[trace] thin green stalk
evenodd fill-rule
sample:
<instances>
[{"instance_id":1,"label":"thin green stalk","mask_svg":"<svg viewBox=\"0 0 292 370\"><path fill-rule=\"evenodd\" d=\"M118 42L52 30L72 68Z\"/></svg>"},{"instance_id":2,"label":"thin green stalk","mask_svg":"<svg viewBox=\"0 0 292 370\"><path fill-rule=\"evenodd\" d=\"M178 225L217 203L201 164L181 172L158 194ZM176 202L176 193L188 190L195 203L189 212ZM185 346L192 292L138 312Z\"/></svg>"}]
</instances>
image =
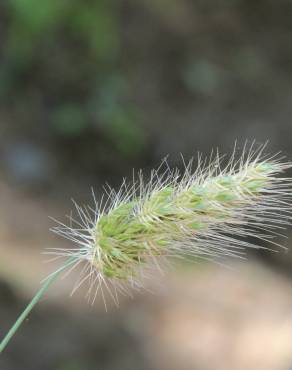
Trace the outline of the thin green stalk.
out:
<instances>
[{"instance_id":1,"label":"thin green stalk","mask_svg":"<svg viewBox=\"0 0 292 370\"><path fill-rule=\"evenodd\" d=\"M20 315L14 324L3 339L0 344L0 353L2 353L8 343L26 318L37 303L52 283L55 282L63 270L64 270L71 265L76 261L76 257L70 257L63 266L54 272L51 276L47 278L42 286L35 295L25 309Z\"/></svg>"}]
</instances>

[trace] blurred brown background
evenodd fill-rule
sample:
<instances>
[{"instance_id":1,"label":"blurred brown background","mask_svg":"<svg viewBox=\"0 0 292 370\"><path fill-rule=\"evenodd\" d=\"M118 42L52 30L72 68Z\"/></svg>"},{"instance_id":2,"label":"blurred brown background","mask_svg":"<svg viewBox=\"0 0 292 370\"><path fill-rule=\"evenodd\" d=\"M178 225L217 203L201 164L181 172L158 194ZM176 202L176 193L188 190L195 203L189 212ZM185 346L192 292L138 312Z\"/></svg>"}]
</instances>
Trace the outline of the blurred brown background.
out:
<instances>
[{"instance_id":1,"label":"blurred brown background","mask_svg":"<svg viewBox=\"0 0 292 370\"><path fill-rule=\"evenodd\" d=\"M71 198L82 204L92 202L90 190L91 185L99 198L105 181L117 187L122 178L131 174L133 168L152 169L168 153L171 165L181 165L180 152L188 159L199 150L206 154L217 147L223 152L230 152L236 139L241 146L245 140L270 141L268 150L274 152L280 150L291 160L292 111L292 0L220 0L125 0L2 0L0 4L0 318L0 337L4 335L22 308L39 286L39 281L59 264L45 264L41 253L46 247L70 246L49 232L53 224L48 215L63 220L72 207ZM0 359L1 369L6 370L185 370L292 370L292 309L291 252L275 254L252 253L247 263L235 265L234 271L210 265L181 266L178 273L167 275L157 295L141 294L132 299L123 299L119 309L112 307L105 313L102 302L89 306L80 292L70 299L72 276L57 283L33 312ZM292 242L281 240L287 248Z\"/></svg>"}]
</instances>

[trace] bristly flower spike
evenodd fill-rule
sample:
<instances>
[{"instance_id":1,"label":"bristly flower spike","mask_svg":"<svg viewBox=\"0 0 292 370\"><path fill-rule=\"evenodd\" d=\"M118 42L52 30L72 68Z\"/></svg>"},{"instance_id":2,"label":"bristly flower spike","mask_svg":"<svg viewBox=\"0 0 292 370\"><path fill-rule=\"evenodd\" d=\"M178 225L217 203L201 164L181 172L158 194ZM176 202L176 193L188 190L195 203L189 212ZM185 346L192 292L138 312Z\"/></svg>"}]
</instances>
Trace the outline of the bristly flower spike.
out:
<instances>
[{"instance_id":1,"label":"bristly flower spike","mask_svg":"<svg viewBox=\"0 0 292 370\"><path fill-rule=\"evenodd\" d=\"M58 234L76 243L76 249L57 249L47 252L55 255L75 257L76 263L85 262L84 269L72 292L89 279L89 295L94 302L98 289L106 288L116 303L119 293L129 293L133 289L141 289L148 269L160 268L160 262L171 257L192 257L219 262L227 257L243 257L247 248L263 248L259 241L268 242L272 245L278 245L273 239L277 232L290 222L292 189L291 179L276 176L292 166L277 155L271 157L263 155L264 145L254 150L253 145L236 160L235 149L228 163L223 167L224 158L217 153L209 160L202 161L200 155L196 171L192 170L192 161L184 165L183 174L177 169L171 170L164 160L164 172L161 167L151 172L150 180L146 182L141 171L131 185L124 181L118 192L110 188L106 188L106 200L99 204L94 195L95 205L94 209L75 205L80 221L72 220L70 227L62 224L52 229Z\"/></svg>"},{"instance_id":2,"label":"bristly flower spike","mask_svg":"<svg viewBox=\"0 0 292 370\"><path fill-rule=\"evenodd\" d=\"M279 246L273 239L291 221L292 178L278 176L292 166L278 155L268 156L263 155L264 145L255 150L252 144L248 150L245 145L242 156L236 160L236 147L228 162L217 153L208 160L203 160L199 154L197 169L193 171L192 161L185 165L182 173L177 169L171 170L166 162L160 168L151 172L150 181L145 181L142 172L129 184L125 181L117 192L108 186L99 203L93 193L94 207L81 207L74 203L79 220L70 219L69 226L61 223L52 230L76 244L70 249L52 249L47 252L59 258L67 257L65 264L47 278L42 286L0 344L0 354L18 328L53 281L67 268L67 273L84 262L80 277L75 286L73 292L85 282L89 280L89 295L93 303L100 289L105 303L104 289L108 290L113 299L118 304L118 294L131 294L132 289L140 289L144 287L144 281L153 269L163 269L160 265L163 260L170 261L173 257L186 258L190 256L205 260L219 262L229 257L243 258L247 248L264 248L261 242L269 243L270 247Z\"/></svg>"}]
</instances>

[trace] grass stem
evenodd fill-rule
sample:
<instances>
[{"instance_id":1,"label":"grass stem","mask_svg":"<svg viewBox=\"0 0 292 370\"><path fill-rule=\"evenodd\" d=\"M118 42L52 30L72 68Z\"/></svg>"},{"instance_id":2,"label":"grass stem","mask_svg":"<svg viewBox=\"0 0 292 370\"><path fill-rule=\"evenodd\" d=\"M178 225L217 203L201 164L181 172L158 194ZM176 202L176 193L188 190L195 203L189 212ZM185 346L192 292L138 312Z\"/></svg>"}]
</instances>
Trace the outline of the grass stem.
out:
<instances>
[{"instance_id":1,"label":"grass stem","mask_svg":"<svg viewBox=\"0 0 292 370\"><path fill-rule=\"evenodd\" d=\"M53 273L49 278L47 278L42 286L37 292L24 310L20 315L6 335L2 340L0 344L0 353L2 353L8 343L12 338L23 322L27 317L33 308L39 301L40 299L50 286L53 282L54 283L62 272L76 261L76 256L68 259L64 265Z\"/></svg>"}]
</instances>

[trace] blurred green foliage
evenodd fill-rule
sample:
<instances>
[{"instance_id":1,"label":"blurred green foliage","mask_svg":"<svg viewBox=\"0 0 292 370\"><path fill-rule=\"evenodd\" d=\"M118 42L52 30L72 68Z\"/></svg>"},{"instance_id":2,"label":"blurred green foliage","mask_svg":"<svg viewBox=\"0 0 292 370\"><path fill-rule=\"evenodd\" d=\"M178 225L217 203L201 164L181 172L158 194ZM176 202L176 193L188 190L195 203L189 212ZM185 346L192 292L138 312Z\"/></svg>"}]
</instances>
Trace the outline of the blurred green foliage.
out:
<instances>
[{"instance_id":1,"label":"blurred green foliage","mask_svg":"<svg viewBox=\"0 0 292 370\"><path fill-rule=\"evenodd\" d=\"M29 127L39 120L45 120L46 129L52 136L67 137L77 137L86 132L107 138L117 152L127 157L136 155L144 149L144 134L141 124L141 115L130 101L127 92L127 78L119 70L119 57L121 50L118 13L119 2L108 0L89 1L85 0L9 0L1 9L5 17L5 24L0 51L3 57L0 67L0 101L14 113L14 119Z\"/></svg>"},{"instance_id":2,"label":"blurred green foliage","mask_svg":"<svg viewBox=\"0 0 292 370\"><path fill-rule=\"evenodd\" d=\"M198 112L210 111L210 104L227 110L241 108L243 103L249 104L266 100L274 101L276 92L290 88L291 51L288 44L292 34L291 21L292 2L265 0L255 1L233 0L197 0L127 0L0 0L0 119L7 130L15 130L19 135L38 138L49 154L57 152L58 158L64 159L75 153L74 165L84 168L84 163L90 167L119 167L122 163L136 166L135 160L160 156L176 147L176 138L169 139L177 121L182 128L181 135L194 127L194 121L188 122L190 116L194 117ZM146 152L150 140L162 149Z\"/></svg>"}]
</instances>

